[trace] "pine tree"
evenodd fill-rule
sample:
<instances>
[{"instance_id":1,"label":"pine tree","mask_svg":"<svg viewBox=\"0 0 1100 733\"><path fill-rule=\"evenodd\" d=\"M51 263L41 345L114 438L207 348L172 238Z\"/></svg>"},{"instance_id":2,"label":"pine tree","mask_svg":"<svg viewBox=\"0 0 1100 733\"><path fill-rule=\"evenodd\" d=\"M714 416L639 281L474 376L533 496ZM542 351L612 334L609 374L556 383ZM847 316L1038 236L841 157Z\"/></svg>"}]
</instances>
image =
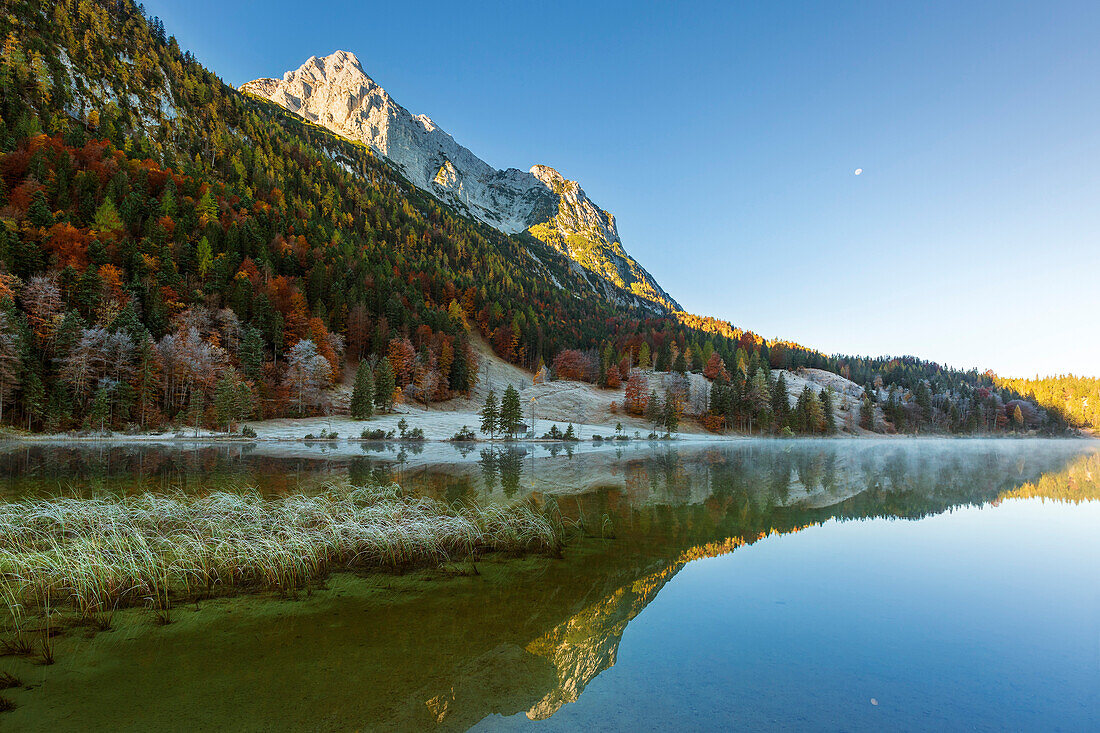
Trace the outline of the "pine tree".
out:
<instances>
[{"instance_id":1,"label":"pine tree","mask_svg":"<svg viewBox=\"0 0 1100 733\"><path fill-rule=\"evenodd\" d=\"M219 425L224 425L227 433L232 433L232 424L237 415L238 409L236 389L232 376L227 372L219 379L215 389L214 406L215 414Z\"/></svg>"},{"instance_id":2,"label":"pine tree","mask_svg":"<svg viewBox=\"0 0 1100 733\"><path fill-rule=\"evenodd\" d=\"M0 423L2 423L6 398L9 394L13 394L21 382L22 368L23 337L14 317L4 310L0 310Z\"/></svg>"},{"instance_id":3,"label":"pine tree","mask_svg":"<svg viewBox=\"0 0 1100 733\"><path fill-rule=\"evenodd\" d=\"M680 418L676 403L676 398L670 394L666 394L661 413L661 422L667 433L671 434L677 430Z\"/></svg>"},{"instance_id":4,"label":"pine tree","mask_svg":"<svg viewBox=\"0 0 1100 733\"><path fill-rule=\"evenodd\" d=\"M931 392L927 383L922 378L917 384L914 395L916 403L920 407L921 417L921 422L924 423L931 421L933 414L933 409L931 401Z\"/></svg>"},{"instance_id":5,"label":"pine tree","mask_svg":"<svg viewBox=\"0 0 1100 733\"><path fill-rule=\"evenodd\" d=\"M799 415L800 426L803 431L814 434L821 431L824 426L824 415L821 402L816 393L807 385L800 394L796 408Z\"/></svg>"},{"instance_id":6,"label":"pine tree","mask_svg":"<svg viewBox=\"0 0 1100 733\"><path fill-rule=\"evenodd\" d=\"M238 421L250 418L253 414L255 410L255 395L248 383L240 379L238 375L234 374L235 377L234 382L235 387L234 392L234 420Z\"/></svg>"},{"instance_id":7,"label":"pine tree","mask_svg":"<svg viewBox=\"0 0 1100 733\"><path fill-rule=\"evenodd\" d=\"M825 434L832 434L836 432L835 418L834 413L834 397L832 391L826 387L820 394L820 399L824 429Z\"/></svg>"},{"instance_id":8,"label":"pine tree","mask_svg":"<svg viewBox=\"0 0 1100 733\"><path fill-rule=\"evenodd\" d=\"M354 419L361 420L369 419L373 415L374 401L374 380L373 375L367 362L363 359L357 367L350 404L351 415Z\"/></svg>"},{"instance_id":9,"label":"pine tree","mask_svg":"<svg viewBox=\"0 0 1100 733\"><path fill-rule=\"evenodd\" d=\"M875 422L874 417L875 406L871 396L871 390L865 389L861 402L860 413L860 427L866 430L873 431Z\"/></svg>"},{"instance_id":10,"label":"pine tree","mask_svg":"<svg viewBox=\"0 0 1100 733\"><path fill-rule=\"evenodd\" d=\"M196 212L199 216L200 220L203 225L213 220L217 217L218 207L216 202L211 194L209 189L207 189L196 205Z\"/></svg>"},{"instance_id":11,"label":"pine tree","mask_svg":"<svg viewBox=\"0 0 1100 733\"><path fill-rule=\"evenodd\" d=\"M201 426L204 403L203 394L197 389L192 387L188 404L187 413L187 422L194 428L196 437Z\"/></svg>"},{"instance_id":12,"label":"pine tree","mask_svg":"<svg viewBox=\"0 0 1100 733\"><path fill-rule=\"evenodd\" d=\"M780 373L771 391L772 407L772 414L778 429L781 430L785 427L789 427L790 406L786 380L784 374Z\"/></svg>"},{"instance_id":13,"label":"pine tree","mask_svg":"<svg viewBox=\"0 0 1100 733\"><path fill-rule=\"evenodd\" d=\"M481 418L480 431L489 435L491 439L495 438L495 434L500 426L500 412L498 408L495 391L490 387L480 414Z\"/></svg>"},{"instance_id":14,"label":"pine tree","mask_svg":"<svg viewBox=\"0 0 1100 733\"><path fill-rule=\"evenodd\" d=\"M245 332L240 345L239 357L246 377L254 382L259 382L262 377L263 368L264 346L262 335L258 328L248 328Z\"/></svg>"},{"instance_id":15,"label":"pine tree","mask_svg":"<svg viewBox=\"0 0 1100 733\"><path fill-rule=\"evenodd\" d=\"M96 211L94 216L93 225L95 229L101 234L115 235L119 233L124 229L124 225L120 217L112 199L108 196Z\"/></svg>"},{"instance_id":16,"label":"pine tree","mask_svg":"<svg viewBox=\"0 0 1100 733\"><path fill-rule=\"evenodd\" d=\"M673 372L681 374L685 374L687 367L687 363L684 352L682 352L677 355L673 365Z\"/></svg>"},{"instance_id":17,"label":"pine tree","mask_svg":"<svg viewBox=\"0 0 1100 733\"><path fill-rule=\"evenodd\" d=\"M660 372L665 372L669 369L671 358L671 354L669 345L667 339L658 349L654 370Z\"/></svg>"},{"instance_id":18,"label":"pine tree","mask_svg":"<svg viewBox=\"0 0 1100 733\"><path fill-rule=\"evenodd\" d=\"M383 358L379 364L374 383L374 401L380 412L391 412L393 407L393 394L396 388L396 379L391 365L388 358Z\"/></svg>"},{"instance_id":19,"label":"pine tree","mask_svg":"<svg viewBox=\"0 0 1100 733\"><path fill-rule=\"evenodd\" d=\"M53 225L54 221L42 191L37 191L34 196L31 204L28 210L28 219L32 225L36 227L47 228Z\"/></svg>"},{"instance_id":20,"label":"pine tree","mask_svg":"<svg viewBox=\"0 0 1100 733\"><path fill-rule=\"evenodd\" d=\"M647 342L643 342L639 349L637 366L644 370L650 368L651 353L649 345Z\"/></svg>"},{"instance_id":21,"label":"pine tree","mask_svg":"<svg viewBox=\"0 0 1100 733\"><path fill-rule=\"evenodd\" d=\"M663 416L663 406L661 401L657 394L656 390L652 390L645 404L645 417L653 426L654 431L661 424Z\"/></svg>"},{"instance_id":22,"label":"pine tree","mask_svg":"<svg viewBox=\"0 0 1100 733\"><path fill-rule=\"evenodd\" d=\"M501 401L499 424L501 432L508 432L513 439L522 422L522 409L518 392L513 385L508 385Z\"/></svg>"},{"instance_id":23,"label":"pine tree","mask_svg":"<svg viewBox=\"0 0 1100 733\"><path fill-rule=\"evenodd\" d=\"M468 394L471 387L470 380L470 371L469 362L467 354L467 344L464 342L460 342L454 347L453 359L450 367L449 380L450 389L457 393Z\"/></svg>"},{"instance_id":24,"label":"pine tree","mask_svg":"<svg viewBox=\"0 0 1100 733\"><path fill-rule=\"evenodd\" d=\"M101 432L103 432L110 414L110 399L109 388L106 386L101 386L97 390L86 415L85 426L90 429L96 429Z\"/></svg>"},{"instance_id":25,"label":"pine tree","mask_svg":"<svg viewBox=\"0 0 1100 733\"><path fill-rule=\"evenodd\" d=\"M758 367L755 371L746 389L745 398L748 405L750 421L749 431L751 434L753 417L757 419L762 431L770 421L771 396L765 371Z\"/></svg>"},{"instance_id":26,"label":"pine tree","mask_svg":"<svg viewBox=\"0 0 1100 733\"><path fill-rule=\"evenodd\" d=\"M213 255L210 243L206 236L203 236L197 246L196 251L196 264L199 276L201 280L205 280L213 265Z\"/></svg>"}]
</instances>

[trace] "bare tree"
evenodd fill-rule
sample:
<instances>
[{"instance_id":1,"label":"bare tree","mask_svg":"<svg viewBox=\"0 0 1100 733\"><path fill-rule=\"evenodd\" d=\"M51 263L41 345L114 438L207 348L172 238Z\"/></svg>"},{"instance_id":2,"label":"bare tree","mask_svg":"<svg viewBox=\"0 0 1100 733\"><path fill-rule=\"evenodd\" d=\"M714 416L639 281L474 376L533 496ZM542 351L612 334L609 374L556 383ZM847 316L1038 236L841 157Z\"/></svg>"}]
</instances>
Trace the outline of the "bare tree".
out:
<instances>
[{"instance_id":1,"label":"bare tree","mask_svg":"<svg viewBox=\"0 0 1100 733\"><path fill-rule=\"evenodd\" d=\"M236 353L238 349L238 345L243 332L242 326L235 312L228 308L223 308L218 311L215 317L217 323L222 345L231 353Z\"/></svg>"},{"instance_id":2,"label":"bare tree","mask_svg":"<svg viewBox=\"0 0 1100 733\"><path fill-rule=\"evenodd\" d=\"M61 376L71 387L74 395L79 402L84 403L103 377L108 375L108 369L110 362L108 344L111 335L101 326L82 330L79 341L62 361Z\"/></svg>"},{"instance_id":3,"label":"bare tree","mask_svg":"<svg viewBox=\"0 0 1100 733\"><path fill-rule=\"evenodd\" d=\"M193 326L162 338L156 345L163 371L165 407L169 409L183 409L187 404L193 392L204 395L210 394L216 381L228 362L228 354L223 348L202 339L197 328Z\"/></svg>"},{"instance_id":4,"label":"bare tree","mask_svg":"<svg viewBox=\"0 0 1100 733\"><path fill-rule=\"evenodd\" d=\"M29 326L40 344L45 345L50 343L62 318L63 306L61 292L54 276L33 276L21 293L21 300L26 313Z\"/></svg>"},{"instance_id":5,"label":"bare tree","mask_svg":"<svg viewBox=\"0 0 1100 733\"><path fill-rule=\"evenodd\" d=\"M320 355L312 340L302 338L287 353L287 371L283 382L296 396L299 416L304 414L304 406L309 406L324 409L327 405L327 396L324 389L332 382L331 366L326 358Z\"/></svg>"}]
</instances>

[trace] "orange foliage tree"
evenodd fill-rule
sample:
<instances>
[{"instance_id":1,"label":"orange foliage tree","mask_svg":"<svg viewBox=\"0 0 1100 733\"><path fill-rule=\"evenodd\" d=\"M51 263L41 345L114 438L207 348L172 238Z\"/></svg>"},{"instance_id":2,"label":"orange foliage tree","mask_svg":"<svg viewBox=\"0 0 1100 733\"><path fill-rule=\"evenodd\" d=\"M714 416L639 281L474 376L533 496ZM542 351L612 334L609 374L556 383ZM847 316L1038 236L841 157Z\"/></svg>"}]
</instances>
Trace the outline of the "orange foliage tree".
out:
<instances>
[{"instance_id":1,"label":"orange foliage tree","mask_svg":"<svg viewBox=\"0 0 1100 733\"><path fill-rule=\"evenodd\" d=\"M640 416L644 414L649 398L648 380L640 370L634 370L630 375L626 383L623 407L629 414Z\"/></svg>"},{"instance_id":2,"label":"orange foliage tree","mask_svg":"<svg viewBox=\"0 0 1100 733\"><path fill-rule=\"evenodd\" d=\"M387 351L387 355L393 369L397 385L403 387L411 382L413 375L413 368L415 356L415 350L409 338L395 338L390 340Z\"/></svg>"},{"instance_id":3,"label":"orange foliage tree","mask_svg":"<svg viewBox=\"0 0 1100 733\"><path fill-rule=\"evenodd\" d=\"M706 378L712 380L716 379L720 376L728 382L729 376L726 370L724 362L718 353L714 352L708 360L704 367L703 374Z\"/></svg>"},{"instance_id":4,"label":"orange foliage tree","mask_svg":"<svg viewBox=\"0 0 1100 733\"><path fill-rule=\"evenodd\" d=\"M591 377L592 367L590 358L582 351L567 349L559 352L553 363L554 370L557 378L576 381L592 381Z\"/></svg>"}]
</instances>

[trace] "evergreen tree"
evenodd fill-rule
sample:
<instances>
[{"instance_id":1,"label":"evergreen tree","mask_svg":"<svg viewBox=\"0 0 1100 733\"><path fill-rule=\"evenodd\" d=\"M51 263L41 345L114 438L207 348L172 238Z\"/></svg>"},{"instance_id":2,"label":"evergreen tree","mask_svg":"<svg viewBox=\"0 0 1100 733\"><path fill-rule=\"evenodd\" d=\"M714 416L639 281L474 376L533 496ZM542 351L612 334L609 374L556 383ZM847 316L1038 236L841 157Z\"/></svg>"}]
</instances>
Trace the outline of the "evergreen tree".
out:
<instances>
[{"instance_id":1,"label":"evergreen tree","mask_svg":"<svg viewBox=\"0 0 1100 733\"><path fill-rule=\"evenodd\" d=\"M239 354L241 363L246 377L254 382L259 382L263 375L264 346L262 333L256 328L247 328L241 341Z\"/></svg>"},{"instance_id":2,"label":"evergreen tree","mask_svg":"<svg viewBox=\"0 0 1100 733\"><path fill-rule=\"evenodd\" d=\"M687 364L685 356L683 352L677 353L677 355L673 365L673 372L681 374L685 374L687 369Z\"/></svg>"},{"instance_id":3,"label":"evergreen tree","mask_svg":"<svg viewBox=\"0 0 1100 733\"><path fill-rule=\"evenodd\" d=\"M102 234L114 235L120 233L124 229L124 225L120 217L112 199L108 196L96 211L94 217L93 223L95 230Z\"/></svg>"},{"instance_id":4,"label":"evergreen tree","mask_svg":"<svg viewBox=\"0 0 1100 733\"><path fill-rule=\"evenodd\" d=\"M28 220L34 227L47 228L53 225L54 221L42 191L39 191L35 193L27 213Z\"/></svg>"},{"instance_id":5,"label":"evergreen tree","mask_svg":"<svg viewBox=\"0 0 1100 733\"><path fill-rule=\"evenodd\" d=\"M449 387L455 392L464 394L468 394L471 388L470 377L470 368L467 353L468 345L464 342L460 342L454 347L453 359L450 367L449 380Z\"/></svg>"},{"instance_id":6,"label":"evergreen tree","mask_svg":"<svg viewBox=\"0 0 1100 733\"><path fill-rule=\"evenodd\" d=\"M23 381L23 400L27 421L27 428L32 429L45 418L47 406L47 399L45 387L36 369L26 369Z\"/></svg>"},{"instance_id":7,"label":"evergreen tree","mask_svg":"<svg viewBox=\"0 0 1100 733\"><path fill-rule=\"evenodd\" d=\"M361 360L356 371L350 405L351 416L355 419L360 420L368 419L372 416L374 407L374 377L366 360Z\"/></svg>"},{"instance_id":8,"label":"evergreen tree","mask_svg":"<svg viewBox=\"0 0 1100 733\"><path fill-rule=\"evenodd\" d=\"M213 254L211 245L207 237L203 236L198 244L196 248L196 265L200 279L205 280L210 271L213 266Z\"/></svg>"},{"instance_id":9,"label":"evergreen tree","mask_svg":"<svg viewBox=\"0 0 1100 733\"><path fill-rule=\"evenodd\" d=\"M15 317L9 312L0 307L0 423L2 423L5 404L9 395L14 393L22 380L22 354L24 347L24 340L22 332L18 327Z\"/></svg>"},{"instance_id":10,"label":"evergreen tree","mask_svg":"<svg viewBox=\"0 0 1100 733\"><path fill-rule=\"evenodd\" d=\"M85 425L86 429L94 429L100 432L105 431L106 426L110 413L110 391L108 386L103 385L96 390L95 395L89 408L86 414Z\"/></svg>"},{"instance_id":11,"label":"evergreen tree","mask_svg":"<svg viewBox=\"0 0 1100 733\"><path fill-rule=\"evenodd\" d=\"M875 406L871 396L871 391L865 388L861 402L860 413L860 427L866 430L873 431L875 422L874 418Z\"/></svg>"},{"instance_id":12,"label":"evergreen tree","mask_svg":"<svg viewBox=\"0 0 1100 733\"><path fill-rule=\"evenodd\" d=\"M931 421L933 414L933 409L931 399L932 395L927 382L923 379L918 381L914 393L915 400L920 409L920 419L922 423L927 423Z\"/></svg>"},{"instance_id":13,"label":"evergreen tree","mask_svg":"<svg viewBox=\"0 0 1100 733\"><path fill-rule=\"evenodd\" d=\"M748 431L752 432L752 419L758 420L762 431L770 422L771 396L765 371L758 367L755 371L746 389L745 398L749 411L750 426Z\"/></svg>"},{"instance_id":14,"label":"evergreen tree","mask_svg":"<svg viewBox=\"0 0 1100 733\"><path fill-rule=\"evenodd\" d=\"M499 424L501 432L508 432L513 439L522 422L522 409L518 392L513 385L508 385L501 401Z\"/></svg>"},{"instance_id":15,"label":"evergreen tree","mask_svg":"<svg viewBox=\"0 0 1100 733\"><path fill-rule=\"evenodd\" d=\"M729 411L730 391L729 384L721 377L715 380L710 391L707 411L709 414L717 416L724 422Z\"/></svg>"},{"instance_id":16,"label":"evergreen tree","mask_svg":"<svg viewBox=\"0 0 1100 733\"><path fill-rule=\"evenodd\" d=\"M656 390L652 390L646 404L644 414L646 419L653 425L653 429L656 430L662 422L663 414L663 406L660 399L657 394Z\"/></svg>"},{"instance_id":17,"label":"evergreen tree","mask_svg":"<svg viewBox=\"0 0 1100 733\"><path fill-rule=\"evenodd\" d=\"M666 394L661 410L661 422L667 433L672 433L676 431L678 427L680 418L675 399L672 395Z\"/></svg>"},{"instance_id":18,"label":"evergreen tree","mask_svg":"<svg viewBox=\"0 0 1100 733\"><path fill-rule=\"evenodd\" d=\"M226 372L218 381L215 389L214 406L215 414L219 425L224 425L227 433L232 433L232 425L238 414L238 397L236 387L231 374Z\"/></svg>"},{"instance_id":19,"label":"evergreen tree","mask_svg":"<svg viewBox=\"0 0 1100 733\"><path fill-rule=\"evenodd\" d=\"M894 429L898 432L903 432L905 429L905 417L897 393L896 385L891 384L888 390L886 401L883 409L884 417L894 425Z\"/></svg>"},{"instance_id":20,"label":"evergreen tree","mask_svg":"<svg viewBox=\"0 0 1100 733\"><path fill-rule=\"evenodd\" d=\"M481 432L489 434L491 440L495 438L495 434L500 426L500 412L498 408L495 391L490 387L480 414L481 419L480 428Z\"/></svg>"},{"instance_id":21,"label":"evergreen tree","mask_svg":"<svg viewBox=\"0 0 1100 733\"><path fill-rule=\"evenodd\" d=\"M150 339L147 339L141 344L136 379L136 397L138 412L138 422L141 427L145 427L147 420L155 409L159 388L160 374L155 347Z\"/></svg>"},{"instance_id":22,"label":"evergreen tree","mask_svg":"<svg viewBox=\"0 0 1100 733\"><path fill-rule=\"evenodd\" d=\"M654 370L660 372L667 372L670 366L671 356L670 348L667 340L659 347Z\"/></svg>"},{"instance_id":23,"label":"evergreen tree","mask_svg":"<svg viewBox=\"0 0 1100 733\"><path fill-rule=\"evenodd\" d=\"M835 410L834 405L834 396L831 390L827 388L820 392L820 399L824 429L825 434L832 434L836 432L835 418L834 414Z\"/></svg>"},{"instance_id":24,"label":"evergreen tree","mask_svg":"<svg viewBox=\"0 0 1100 733\"><path fill-rule=\"evenodd\" d=\"M196 206L196 213L200 218L204 224L217 218L218 207L209 189L207 189L202 196Z\"/></svg>"},{"instance_id":25,"label":"evergreen tree","mask_svg":"<svg viewBox=\"0 0 1100 733\"><path fill-rule=\"evenodd\" d=\"M234 420L238 421L250 418L253 414L255 410L255 395L248 383L243 380L234 372L234 383L235 387L234 398Z\"/></svg>"},{"instance_id":26,"label":"evergreen tree","mask_svg":"<svg viewBox=\"0 0 1100 733\"><path fill-rule=\"evenodd\" d=\"M200 390L192 387L190 393L187 411L187 422L194 428L196 437L201 426L204 404L204 399Z\"/></svg>"},{"instance_id":27,"label":"evergreen tree","mask_svg":"<svg viewBox=\"0 0 1100 733\"><path fill-rule=\"evenodd\" d=\"M797 402L796 409L801 430L808 433L815 434L821 431L824 426L824 415L821 402L817 394L807 385L800 394Z\"/></svg>"},{"instance_id":28,"label":"evergreen tree","mask_svg":"<svg viewBox=\"0 0 1100 733\"><path fill-rule=\"evenodd\" d=\"M789 427L790 405L786 379L784 374L780 373L771 391L772 407L772 414L778 430L782 430L785 427Z\"/></svg>"},{"instance_id":29,"label":"evergreen tree","mask_svg":"<svg viewBox=\"0 0 1100 733\"><path fill-rule=\"evenodd\" d=\"M639 349L637 366L641 369L650 369L651 353L649 345L647 342L643 342Z\"/></svg>"},{"instance_id":30,"label":"evergreen tree","mask_svg":"<svg viewBox=\"0 0 1100 733\"><path fill-rule=\"evenodd\" d=\"M374 383L374 401L380 412L391 412L393 407L393 395L396 388L396 378L388 357L384 357L379 364Z\"/></svg>"}]
</instances>

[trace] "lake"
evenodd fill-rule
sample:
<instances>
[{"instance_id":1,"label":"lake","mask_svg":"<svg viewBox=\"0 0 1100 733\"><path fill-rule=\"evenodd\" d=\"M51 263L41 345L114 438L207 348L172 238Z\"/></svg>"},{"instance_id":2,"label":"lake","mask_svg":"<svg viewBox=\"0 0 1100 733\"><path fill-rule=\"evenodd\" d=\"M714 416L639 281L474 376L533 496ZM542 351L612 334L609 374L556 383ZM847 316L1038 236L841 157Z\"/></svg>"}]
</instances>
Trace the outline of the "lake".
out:
<instances>
[{"instance_id":1,"label":"lake","mask_svg":"<svg viewBox=\"0 0 1100 733\"><path fill-rule=\"evenodd\" d=\"M337 443L180 445L66 445L11 443L0 446L0 498L253 487L270 494L316 491L328 481L386 480L449 502L554 503L562 516L584 528L560 557L484 558L473 564L392 575L334 575L321 590L294 599L260 595L211 600L178 608L172 624L157 626L143 608L124 613L112 632L65 631L53 666L0 656L0 671L16 674L24 686L0 692L18 706L0 717L4 730L469 730L707 730L741 728L860 730L1100 730L1100 450L1094 441L928 439L562 444L520 444L509 447Z\"/></svg>"}]
</instances>

